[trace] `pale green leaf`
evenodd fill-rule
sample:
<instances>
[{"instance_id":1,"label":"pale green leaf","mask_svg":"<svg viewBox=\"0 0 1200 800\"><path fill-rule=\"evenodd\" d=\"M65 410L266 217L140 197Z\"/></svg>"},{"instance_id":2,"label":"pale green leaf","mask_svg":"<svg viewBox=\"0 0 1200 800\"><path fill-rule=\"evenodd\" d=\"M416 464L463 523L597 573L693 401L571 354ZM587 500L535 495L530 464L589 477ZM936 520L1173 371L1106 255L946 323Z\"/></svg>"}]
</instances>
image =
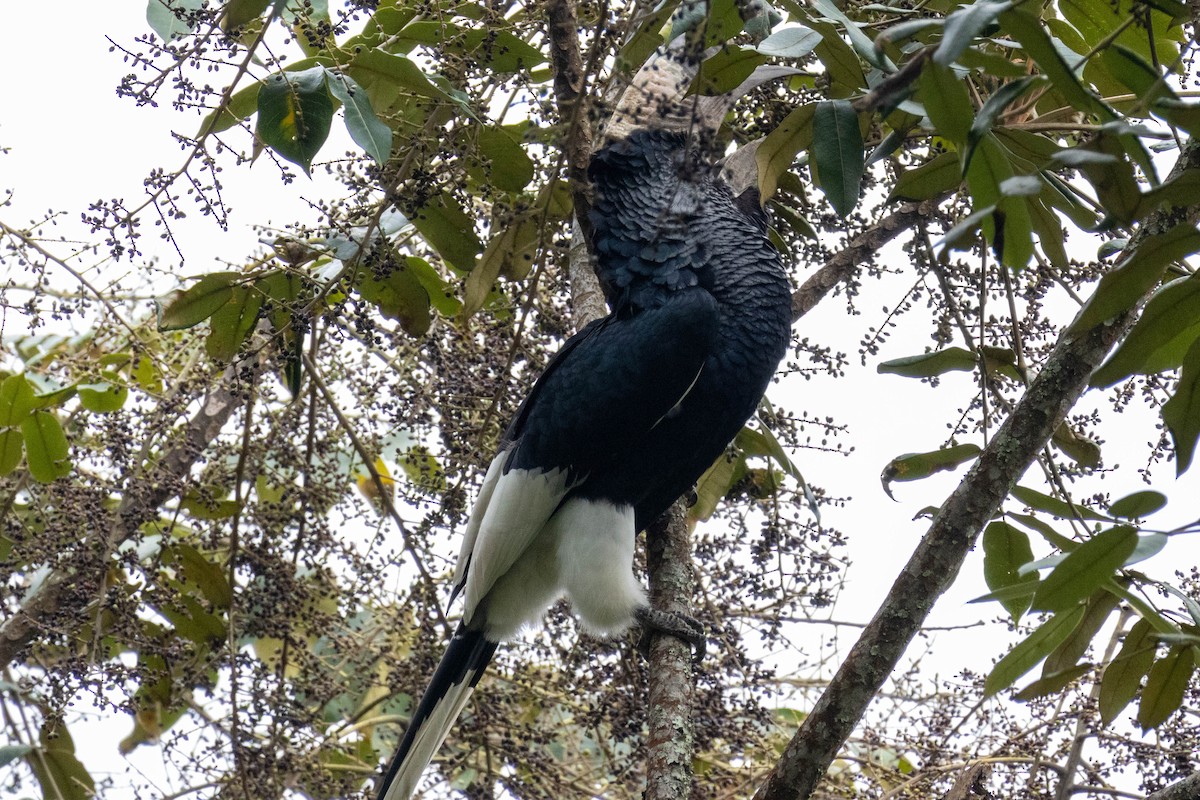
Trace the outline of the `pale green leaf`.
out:
<instances>
[{"instance_id":1,"label":"pale green leaf","mask_svg":"<svg viewBox=\"0 0 1200 800\"><path fill-rule=\"evenodd\" d=\"M864 147L857 114L848 100L818 102L813 118L812 164L818 185L838 214L846 218L857 204L864 170Z\"/></svg>"},{"instance_id":2,"label":"pale green leaf","mask_svg":"<svg viewBox=\"0 0 1200 800\"><path fill-rule=\"evenodd\" d=\"M1121 649L1116 656L1106 667L1102 675L1099 692L1099 709L1102 722L1110 725L1136 695L1142 679L1148 672L1154 661L1156 646L1153 626L1145 619L1137 621L1125 636Z\"/></svg>"},{"instance_id":3,"label":"pale green leaf","mask_svg":"<svg viewBox=\"0 0 1200 800\"><path fill-rule=\"evenodd\" d=\"M985 696L990 697L1010 686L1023 675L1032 669L1070 635L1084 614L1083 605L1077 605L1071 609L1054 615L1016 646L997 663L985 680Z\"/></svg>"},{"instance_id":4,"label":"pale green leaf","mask_svg":"<svg viewBox=\"0 0 1200 800\"><path fill-rule=\"evenodd\" d=\"M21 422L21 431L25 441L26 458L30 474L39 482L49 483L70 473L72 466L69 457L69 446L57 417L51 412L38 410Z\"/></svg>"},{"instance_id":5,"label":"pale green leaf","mask_svg":"<svg viewBox=\"0 0 1200 800\"><path fill-rule=\"evenodd\" d=\"M1173 646L1167 655L1156 661L1150 669L1139 706L1137 721L1140 727L1145 730L1156 727L1166 721L1171 715L1182 707L1184 695L1196 666L1195 657L1195 648L1191 646Z\"/></svg>"},{"instance_id":6,"label":"pale green leaf","mask_svg":"<svg viewBox=\"0 0 1200 800\"><path fill-rule=\"evenodd\" d=\"M366 91L348 75L331 71L326 71L326 85L335 98L342 103L345 122L351 138L379 164L385 164L389 157L392 145L392 130L380 120L372 106Z\"/></svg>"},{"instance_id":7,"label":"pale green leaf","mask_svg":"<svg viewBox=\"0 0 1200 800\"><path fill-rule=\"evenodd\" d=\"M1097 534L1067 555L1042 582L1033 599L1032 607L1039 610L1060 611L1078 603L1105 583L1125 562L1135 549L1138 538L1136 529L1128 526L1117 526Z\"/></svg>"}]
</instances>

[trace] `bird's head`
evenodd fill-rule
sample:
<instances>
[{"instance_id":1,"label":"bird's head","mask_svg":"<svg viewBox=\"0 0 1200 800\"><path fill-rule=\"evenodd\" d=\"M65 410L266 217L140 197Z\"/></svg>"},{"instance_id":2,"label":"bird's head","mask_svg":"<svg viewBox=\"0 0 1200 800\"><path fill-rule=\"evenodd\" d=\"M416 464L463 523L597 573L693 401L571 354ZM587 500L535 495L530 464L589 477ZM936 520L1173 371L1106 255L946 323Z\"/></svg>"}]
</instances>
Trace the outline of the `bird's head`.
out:
<instances>
[{"instance_id":1,"label":"bird's head","mask_svg":"<svg viewBox=\"0 0 1200 800\"><path fill-rule=\"evenodd\" d=\"M608 120L602 128L600 147L625 139L635 131L644 129L688 134L702 149L711 150L717 145L717 135L726 115L737 101L748 92L768 81L795 74L799 71L789 67L759 66L746 80L729 92L717 95L704 95L690 90L705 58L716 52L698 50L687 35L680 35L669 44L659 48L639 70L620 96Z\"/></svg>"}]
</instances>

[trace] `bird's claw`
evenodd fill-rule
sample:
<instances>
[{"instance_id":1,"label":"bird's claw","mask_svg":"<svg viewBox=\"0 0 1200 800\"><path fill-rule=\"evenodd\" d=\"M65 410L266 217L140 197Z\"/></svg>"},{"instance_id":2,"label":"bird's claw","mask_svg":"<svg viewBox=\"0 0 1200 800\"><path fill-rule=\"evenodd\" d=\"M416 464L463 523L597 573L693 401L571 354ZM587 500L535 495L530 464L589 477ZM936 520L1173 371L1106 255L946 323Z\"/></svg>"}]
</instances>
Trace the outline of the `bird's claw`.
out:
<instances>
[{"instance_id":1,"label":"bird's claw","mask_svg":"<svg viewBox=\"0 0 1200 800\"><path fill-rule=\"evenodd\" d=\"M693 663L700 663L706 651L705 629L699 621L688 615L642 606L635 613L635 617L641 626L642 631L638 644L638 651L649 661L651 642L655 633L673 636L691 645L693 652Z\"/></svg>"}]
</instances>

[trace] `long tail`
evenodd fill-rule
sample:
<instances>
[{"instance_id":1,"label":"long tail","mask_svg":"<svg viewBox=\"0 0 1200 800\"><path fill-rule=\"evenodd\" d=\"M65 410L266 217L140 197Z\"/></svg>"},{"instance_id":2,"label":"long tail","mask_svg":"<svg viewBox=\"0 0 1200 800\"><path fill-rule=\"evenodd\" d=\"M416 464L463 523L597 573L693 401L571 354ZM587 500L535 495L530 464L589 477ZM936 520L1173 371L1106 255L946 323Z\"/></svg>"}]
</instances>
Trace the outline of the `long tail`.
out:
<instances>
[{"instance_id":1,"label":"long tail","mask_svg":"<svg viewBox=\"0 0 1200 800\"><path fill-rule=\"evenodd\" d=\"M409 800L420 778L450 731L495 652L497 642L489 641L482 632L468 629L460 625L440 662L379 787L377 800Z\"/></svg>"}]
</instances>

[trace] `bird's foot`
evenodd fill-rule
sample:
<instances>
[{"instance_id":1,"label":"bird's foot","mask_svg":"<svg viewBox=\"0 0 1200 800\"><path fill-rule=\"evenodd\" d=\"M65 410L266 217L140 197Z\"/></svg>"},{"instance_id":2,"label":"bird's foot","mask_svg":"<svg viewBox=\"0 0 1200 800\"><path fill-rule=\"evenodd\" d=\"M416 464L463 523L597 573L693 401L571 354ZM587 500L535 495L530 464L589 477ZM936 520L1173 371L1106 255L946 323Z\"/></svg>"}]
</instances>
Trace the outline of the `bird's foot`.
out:
<instances>
[{"instance_id":1,"label":"bird's foot","mask_svg":"<svg viewBox=\"0 0 1200 800\"><path fill-rule=\"evenodd\" d=\"M706 652L706 640L704 627L699 621L687 615L644 606L639 606L633 615L643 629L638 644L638 651L649 661L651 641L655 633L670 635L687 642L693 649L693 663L699 664Z\"/></svg>"}]
</instances>

